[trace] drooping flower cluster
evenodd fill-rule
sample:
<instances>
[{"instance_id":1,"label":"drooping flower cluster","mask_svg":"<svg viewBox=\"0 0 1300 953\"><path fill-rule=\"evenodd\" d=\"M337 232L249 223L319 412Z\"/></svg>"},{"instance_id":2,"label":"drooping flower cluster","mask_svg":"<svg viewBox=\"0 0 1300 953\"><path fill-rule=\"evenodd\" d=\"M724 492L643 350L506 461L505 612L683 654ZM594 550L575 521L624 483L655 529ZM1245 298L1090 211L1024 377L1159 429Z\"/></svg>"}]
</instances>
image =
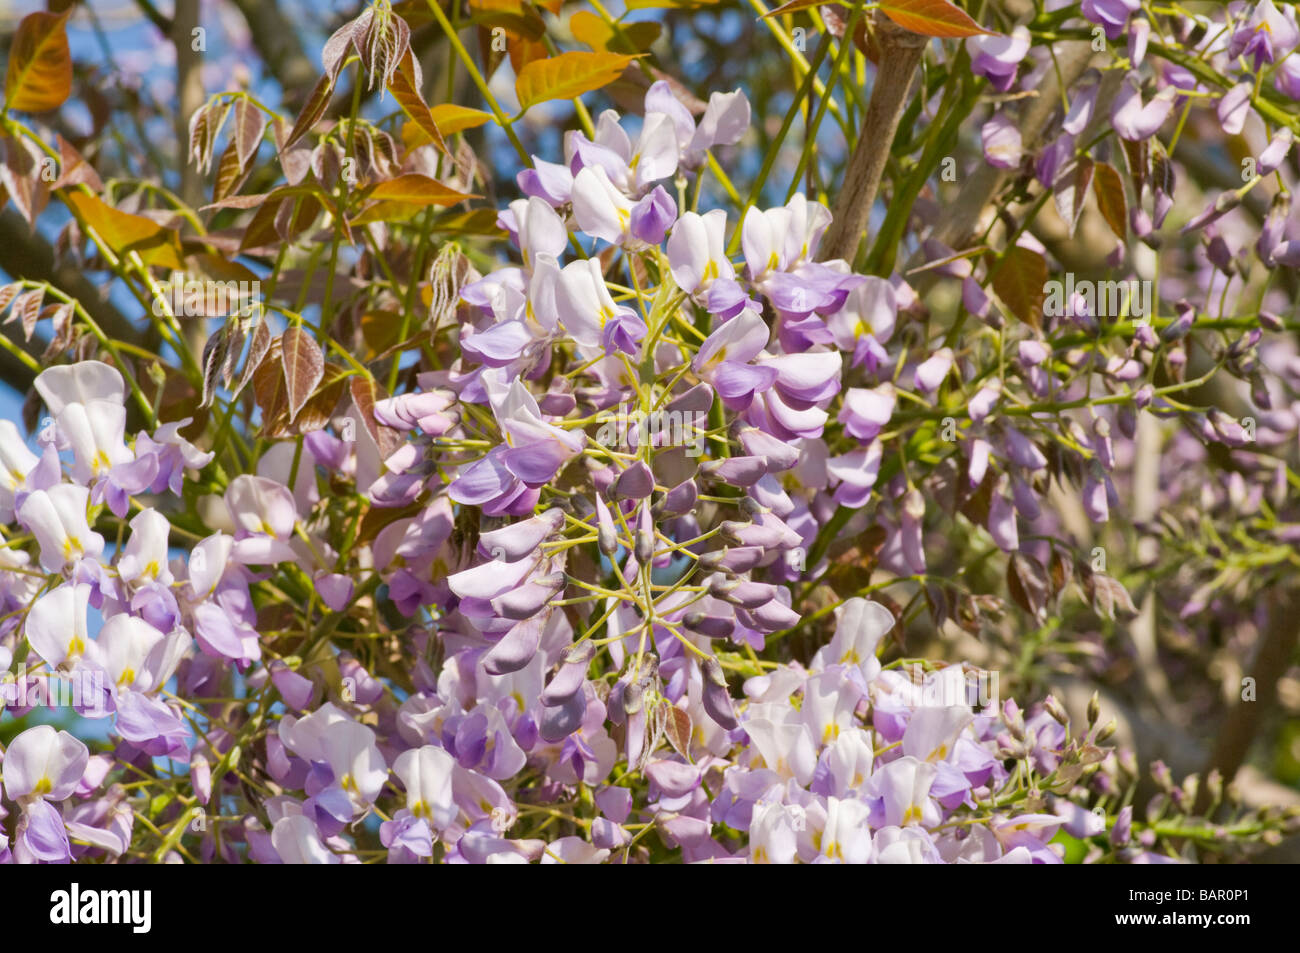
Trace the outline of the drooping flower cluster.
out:
<instances>
[{"instance_id":1,"label":"drooping flower cluster","mask_svg":"<svg viewBox=\"0 0 1300 953\"><path fill-rule=\"evenodd\" d=\"M248 357L263 433L235 424L238 389L227 395L224 422L161 421L114 355L44 369L34 384L47 415L30 450L15 424L0 421L0 656L6 717L31 715L67 682L80 688L65 728L25 725L4 750L1 861L133 859L281 863L763 862L996 863L1175 860L1174 843L1214 844L1222 827L1199 822L1195 782L1162 784L1143 821L1129 804L1138 774L1094 700L1072 713L1052 695L1025 710L998 696L996 671L909 658L914 637L982 636L1018 608L1025 648L962 642L962 652L1012 660L1015 688L1043 694L1045 659L1104 678L1117 655L1094 620L1139 611L1094 544L1136 493L1139 420L1179 424L1164 466L1168 536L1190 500L1251 518L1255 566L1294 537L1286 455L1300 424L1295 359L1268 309L1245 321L1224 313L1231 283L1250 270L1233 213L1267 175L1290 176L1291 125L1269 128L1250 178L1182 227L1206 238L1188 279L1143 304L1071 278L1038 299L1023 289L1062 260L1034 230L1008 228L1004 248L954 249L930 231L939 204L927 193L898 269L822 256L830 209L798 190L783 204L709 208L702 182L714 153L749 134L750 103L742 92L716 93L694 112L663 79L649 86L639 119L608 111L563 138L561 163L534 156L497 221L511 255L470 259L447 245L406 303L441 301L429 335L392 344L416 356L314 368L298 313L272 346L264 315ZM1107 266L1147 278L1126 237L1158 247L1178 182L1158 133L1173 116L1209 108L1232 135L1275 120L1252 81L1213 91L1189 68L1147 57L1154 32L1135 1L1046 4L1062 30L1094 24L1108 43L1127 40L1127 69L1086 74L1036 143L1013 107L1054 65L1027 25L965 41L973 73L1002 97L972 140L1013 189L1051 197L1070 235L1090 185L1118 242ZM1292 10L1264 1L1188 41L1218 73L1270 67L1284 96L1288 56L1300 41ZM372 80L420 84L405 23L386 6L331 39L325 69L332 84L353 49ZM1278 272L1300 264L1283 188L1254 247L1258 264ZM1229 564L1208 576L1170 566L1184 619L1224 607ZM1218 369L1246 384L1260 421L1184 401ZM1187 485L1186 461L1254 445L1279 459L1243 458L1225 490ZM422 177L444 161L427 130L368 169ZM1263 841L1295 826L1292 817L1240 814L1233 835ZM314 151L310 175L331 188L345 181ZM293 419L324 394L313 424ZM1061 608L1073 583L1085 610ZM1292 365L1265 378L1263 356ZM1135 202L1115 165L1122 149Z\"/></svg>"}]
</instances>

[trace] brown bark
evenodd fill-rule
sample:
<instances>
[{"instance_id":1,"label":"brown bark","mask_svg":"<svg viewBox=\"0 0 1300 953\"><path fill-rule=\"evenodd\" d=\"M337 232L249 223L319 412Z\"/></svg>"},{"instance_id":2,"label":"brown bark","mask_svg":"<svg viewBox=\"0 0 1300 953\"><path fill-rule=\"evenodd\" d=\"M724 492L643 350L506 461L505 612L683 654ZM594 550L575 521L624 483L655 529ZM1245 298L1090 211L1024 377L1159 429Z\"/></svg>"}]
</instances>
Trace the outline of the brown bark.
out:
<instances>
[{"instance_id":1,"label":"brown bark","mask_svg":"<svg viewBox=\"0 0 1300 953\"><path fill-rule=\"evenodd\" d=\"M882 14L876 13L873 27L880 51L876 77L861 131L845 172L843 184L832 209L833 221L821 242L819 257L823 260L842 258L852 262L863 237L900 120L906 105L913 78L929 39L899 27Z\"/></svg>"},{"instance_id":2,"label":"brown bark","mask_svg":"<svg viewBox=\"0 0 1300 953\"><path fill-rule=\"evenodd\" d=\"M1250 669L1250 677L1254 679L1255 697L1251 700L1239 699L1228 715L1216 740L1213 753L1204 770L1196 804L1196 812L1203 812L1209 805L1209 792L1204 780L1212 770L1218 770L1225 786L1233 780L1245 760L1264 715L1275 706L1278 679L1287 669L1295 655L1300 636L1296 612L1300 609L1294 592L1280 585L1270 595L1269 618Z\"/></svg>"},{"instance_id":3,"label":"brown bark","mask_svg":"<svg viewBox=\"0 0 1300 953\"><path fill-rule=\"evenodd\" d=\"M194 50L193 33L199 26L199 0L176 0L172 24L172 39L176 49L178 109L175 118L179 170L181 175L180 197L192 210L203 204L203 181L199 170L189 157L189 124L193 114L205 105L205 94L201 78L202 52ZM197 359L201 355L206 338L206 322L200 318L188 323L185 329L186 343Z\"/></svg>"}]
</instances>

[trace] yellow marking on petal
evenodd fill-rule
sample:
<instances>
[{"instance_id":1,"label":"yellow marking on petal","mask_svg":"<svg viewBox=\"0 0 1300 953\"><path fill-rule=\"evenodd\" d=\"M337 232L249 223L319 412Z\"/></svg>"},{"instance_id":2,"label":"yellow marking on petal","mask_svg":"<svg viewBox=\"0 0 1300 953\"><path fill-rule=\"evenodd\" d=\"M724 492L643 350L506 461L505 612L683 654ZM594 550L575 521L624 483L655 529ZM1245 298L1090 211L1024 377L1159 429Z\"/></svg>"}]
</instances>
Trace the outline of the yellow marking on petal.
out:
<instances>
[{"instance_id":1,"label":"yellow marking on petal","mask_svg":"<svg viewBox=\"0 0 1300 953\"><path fill-rule=\"evenodd\" d=\"M33 789L33 794L43 796L52 792L53 788L52 781L46 776L42 776Z\"/></svg>"},{"instance_id":2,"label":"yellow marking on petal","mask_svg":"<svg viewBox=\"0 0 1300 953\"><path fill-rule=\"evenodd\" d=\"M839 726L834 722L826 724L823 734L822 744L826 744L838 738L840 731Z\"/></svg>"},{"instance_id":3,"label":"yellow marking on petal","mask_svg":"<svg viewBox=\"0 0 1300 953\"><path fill-rule=\"evenodd\" d=\"M914 804L907 807L902 820L902 826L906 826L912 823L919 823L922 819L922 811L920 807Z\"/></svg>"}]
</instances>

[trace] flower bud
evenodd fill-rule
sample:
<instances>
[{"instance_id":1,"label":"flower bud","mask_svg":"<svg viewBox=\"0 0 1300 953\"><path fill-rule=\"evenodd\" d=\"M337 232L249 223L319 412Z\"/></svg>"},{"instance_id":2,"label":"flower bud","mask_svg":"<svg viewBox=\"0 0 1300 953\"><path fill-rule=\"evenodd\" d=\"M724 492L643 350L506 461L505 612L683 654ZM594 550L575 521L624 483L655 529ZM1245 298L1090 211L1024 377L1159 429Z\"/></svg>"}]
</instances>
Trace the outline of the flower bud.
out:
<instances>
[{"instance_id":1,"label":"flower bud","mask_svg":"<svg viewBox=\"0 0 1300 953\"><path fill-rule=\"evenodd\" d=\"M621 473L614 482L611 492L615 498L644 499L650 495L654 488L654 477L650 468L644 461L638 460Z\"/></svg>"},{"instance_id":2,"label":"flower bud","mask_svg":"<svg viewBox=\"0 0 1300 953\"><path fill-rule=\"evenodd\" d=\"M735 624L734 620L714 615L701 611L693 611L686 614L682 623L689 629L710 638L725 638L731 636L735 629Z\"/></svg>"},{"instance_id":3,"label":"flower bud","mask_svg":"<svg viewBox=\"0 0 1300 953\"><path fill-rule=\"evenodd\" d=\"M553 707L564 703L582 691L590 659L593 653L594 647L591 642L585 641L571 646L567 652L563 663L541 694L541 700L544 707Z\"/></svg>"},{"instance_id":4,"label":"flower bud","mask_svg":"<svg viewBox=\"0 0 1300 953\"><path fill-rule=\"evenodd\" d=\"M1028 752L1032 752L1038 745L1038 733L1036 729L1030 729L1026 731L1022 744L1024 749Z\"/></svg>"},{"instance_id":5,"label":"flower bud","mask_svg":"<svg viewBox=\"0 0 1300 953\"><path fill-rule=\"evenodd\" d=\"M1110 842L1112 846L1118 848L1126 846L1130 842L1132 831L1132 816L1133 810L1132 805L1128 805L1121 809L1110 832Z\"/></svg>"},{"instance_id":6,"label":"flower bud","mask_svg":"<svg viewBox=\"0 0 1300 953\"><path fill-rule=\"evenodd\" d=\"M727 540L742 546L754 546L766 549L779 547L786 538L786 533L776 526L759 524L750 522L724 521L721 525L721 534Z\"/></svg>"},{"instance_id":7,"label":"flower bud","mask_svg":"<svg viewBox=\"0 0 1300 953\"><path fill-rule=\"evenodd\" d=\"M1182 234L1187 234L1201 229L1217 220L1239 206L1242 201L1242 195L1237 190L1221 193L1212 204L1190 220L1181 230Z\"/></svg>"},{"instance_id":8,"label":"flower bud","mask_svg":"<svg viewBox=\"0 0 1300 953\"><path fill-rule=\"evenodd\" d=\"M715 592L712 583L710 589L711 593L728 602L752 610L765 605L776 597L776 586L744 580L736 580L726 584L725 589L718 587L721 591Z\"/></svg>"},{"instance_id":9,"label":"flower bud","mask_svg":"<svg viewBox=\"0 0 1300 953\"><path fill-rule=\"evenodd\" d=\"M1112 737L1118 729L1118 721L1113 717L1097 734L1095 738L1096 743L1100 744Z\"/></svg>"},{"instance_id":10,"label":"flower bud","mask_svg":"<svg viewBox=\"0 0 1300 953\"><path fill-rule=\"evenodd\" d=\"M1150 772L1153 779L1166 793L1172 793L1174 788L1171 773L1167 766L1163 761L1157 760L1150 765Z\"/></svg>"},{"instance_id":11,"label":"flower bud","mask_svg":"<svg viewBox=\"0 0 1300 953\"><path fill-rule=\"evenodd\" d=\"M707 476L733 486L751 486L763 477L769 470L767 458L760 456L735 456L707 462L701 466L701 471Z\"/></svg>"},{"instance_id":12,"label":"flower bud","mask_svg":"<svg viewBox=\"0 0 1300 953\"><path fill-rule=\"evenodd\" d=\"M1274 252L1285 239L1285 229L1291 213L1291 200L1289 192L1279 192L1274 197L1255 246L1257 254L1266 265L1272 265Z\"/></svg>"},{"instance_id":13,"label":"flower bud","mask_svg":"<svg viewBox=\"0 0 1300 953\"><path fill-rule=\"evenodd\" d=\"M1208 774L1206 780L1206 788L1210 799L1210 803L1216 805L1222 800L1223 792L1223 780L1222 775L1218 768L1213 768Z\"/></svg>"},{"instance_id":14,"label":"flower bud","mask_svg":"<svg viewBox=\"0 0 1300 953\"><path fill-rule=\"evenodd\" d=\"M726 599L740 584L740 579L729 579L720 575L710 579L709 588L710 595L720 599Z\"/></svg>"},{"instance_id":15,"label":"flower bud","mask_svg":"<svg viewBox=\"0 0 1300 953\"><path fill-rule=\"evenodd\" d=\"M585 692L580 691L556 706L542 708L542 721L539 733L543 740L552 743L560 742L580 727L587 708Z\"/></svg>"},{"instance_id":16,"label":"flower bud","mask_svg":"<svg viewBox=\"0 0 1300 953\"><path fill-rule=\"evenodd\" d=\"M654 515L661 517L682 515L694 511L698 498L698 489L694 479L687 479L671 489L652 507Z\"/></svg>"},{"instance_id":17,"label":"flower bud","mask_svg":"<svg viewBox=\"0 0 1300 953\"><path fill-rule=\"evenodd\" d=\"M202 754L196 751L191 758L191 783L196 798L201 804L208 805L211 795L211 771L209 762Z\"/></svg>"},{"instance_id":18,"label":"flower bud","mask_svg":"<svg viewBox=\"0 0 1300 953\"><path fill-rule=\"evenodd\" d=\"M1169 806L1169 798L1163 794L1155 794L1148 803L1145 814L1146 819L1149 824L1157 824L1165 814Z\"/></svg>"},{"instance_id":19,"label":"flower bud","mask_svg":"<svg viewBox=\"0 0 1300 953\"><path fill-rule=\"evenodd\" d=\"M703 664L704 683L703 694L703 704L706 712L718 725L728 730L733 730L740 726L734 714L732 701L727 688L727 684L720 665L716 658L710 656Z\"/></svg>"},{"instance_id":20,"label":"flower bud","mask_svg":"<svg viewBox=\"0 0 1300 953\"><path fill-rule=\"evenodd\" d=\"M1025 738L1025 723L1020 709L1012 699L1007 699L1003 705L1003 719L1013 739L1022 742Z\"/></svg>"},{"instance_id":21,"label":"flower bud","mask_svg":"<svg viewBox=\"0 0 1300 953\"><path fill-rule=\"evenodd\" d=\"M655 538L652 530L641 528L636 533L634 553L638 562L644 565L650 563L654 557L655 547Z\"/></svg>"},{"instance_id":22,"label":"flower bud","mask_svg":"<svg viewBox=\"0 0 1300 953\"><path fill-rule=\"evenodd\" d=\"M706 555L716 557L706 569L738 574L746 572L758 565L767 553L765 548L754 546L736 546L723 549ZM705 560L701 559L702 565Z\"/></svg>"},{"instance_id":23,"label":"flower bud","mask_svg":"<svg viewBox=\"0 0 1300 953\"><path fill-rule=\"evenodd\" d=\"M1188 333L1195 321L1196 313L1195 306L1185 301L1180 301L1177 307L1178 313L1174 321L1165 327L1161 333L1161 339L1167 343L1179 340Z\"/></svg>"},{"instance_id":24,"label":"flower bud","mask_svg":"<svg viewBox=\"0 0 1300 953\"><path fill-rule=\"evenodd\" d=\"M519 621L531 618L562 590L567 580L563 572L557 572L534 578L520 586L490 600L493 610L502 617Z\"/></svg>"},{"instance_id":25,"label":"flower bud","mask_svg":"<svg viewBox=\"0 0 1300 953\"><path fill-rule=\"evenodd\" d=\"M607 505L599 495L596 498L595 510L596 508L598 546L601 552L607 557L611 557L617 549L618 540L614 521Z\"/></svg>"},{"instance_id":26,"label":"flower bud","mask_svg":"<svg viewBox=\"0 0 1300 953\"><path fill-rule=\"evenodd\" d=\"M723 549L715 550L702 554L698 559L698 566L706 572L717 572L721 570L724 560L728 554L728 549L724 547Z\"/></svg>"}]
</instances>

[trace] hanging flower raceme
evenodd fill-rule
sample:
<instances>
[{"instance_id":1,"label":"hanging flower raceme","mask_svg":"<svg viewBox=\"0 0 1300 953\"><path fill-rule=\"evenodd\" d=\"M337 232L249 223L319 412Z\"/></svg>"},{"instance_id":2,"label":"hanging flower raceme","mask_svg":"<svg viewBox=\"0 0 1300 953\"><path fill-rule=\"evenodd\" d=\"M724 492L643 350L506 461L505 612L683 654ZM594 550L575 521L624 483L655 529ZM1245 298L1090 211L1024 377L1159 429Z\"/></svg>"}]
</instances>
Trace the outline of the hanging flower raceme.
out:
<instances>
[{"instance_id":1,"label":"hanging flower raceme","mask_svg":"<svg viewBox=\"0 0 1300 953\"><path fill-rule=\"evenodd\" d=\"M1020 706L1000 696L997 671L915 657L935 644L998 661L1015 692L1068 657L1072 673L1108 681L1132 661L1116 652L1109 622L1138 612L1127 587L1155 566L1180 603L1160 617L1184 648L1197 643L1199 615L1249 643L1271 610L1229 606L1247 572L1293 549L1299 517L1290 498L1300 368L1276 294L1300 253L1290 209L1295 137L1267 83L1300 100L1295 12L1265 0L1198 21L1127 0L1048 4L1043 19L924 48L944 66L913 88L864 235L837 242L831 209L845 206L821 145L856 113L833 89L818 93L829 121L807 117L809 192L771 193L785 163L764 162L748 202L720 170L726 147L778 135L779 115L751 136L749 99L739 89L692 102L657 71L635 117L598 111L503 181L521 196L469 215L433 208L485 174L451 132L490 115L425 106L408 24L382 0L330 37L313 109L324 111L344 69L393 93L408 117L398 140L360 115L337 121L314 151L295 146L316 124L274 129L280 156L294 203L256 219L281 238L273 301L216 329L193 400L94 338L34 377L35 436L0 420L0 707L22 718L74 683L66 730L26 724L3 751L0 863L182 859L268 863L1040 863L1169 860L1192 832L1232 825L1220 777L1176 784L1157 768L1162 800L1132 810L1138 774L1095 699ZM1249 174L1175 212L1207 121L1250 146ZM1106 570L1140 479L1143 533L1177 549L1193 512L1219 539L1176 564L1160 553ZM280 270L321 237L336 243L324 283ZM233 159L256 155L252 97L240 96ZM1259 841L1295 826L1282 813L1237 814ZM1201 406L1214 373L1239 378L1232 408ZM520 104L550 58L514 61ZM926 167L935 152L962 149L964 177ZM358 188L328 162L368 153ZM294 230L298 213L326 214L333 232ZM1231 479L1200 480L1206 459L1231 460ZM1202 782L1216 807L1188 827ZM1061 54L1071 35L1094 67ZM1142 295L1158 249L1156 301ZM209 211L251 211L236 194ZM1094 256L1079 237L1110 235ZM953 103L980 110L950 125Z\"/></svg>"}]
</instances>

